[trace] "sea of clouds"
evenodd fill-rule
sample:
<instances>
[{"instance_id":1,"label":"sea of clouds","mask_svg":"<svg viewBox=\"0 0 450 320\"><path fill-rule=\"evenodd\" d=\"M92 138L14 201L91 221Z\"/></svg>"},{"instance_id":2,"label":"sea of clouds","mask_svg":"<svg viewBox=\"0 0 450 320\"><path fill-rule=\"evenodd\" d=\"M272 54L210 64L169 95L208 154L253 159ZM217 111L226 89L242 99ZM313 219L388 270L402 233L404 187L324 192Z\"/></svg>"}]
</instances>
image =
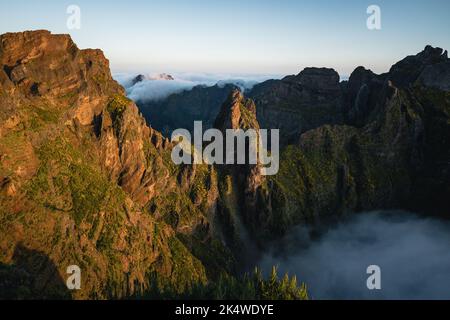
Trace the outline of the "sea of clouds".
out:
<instances>
[{"instance_id":1,"label":"sea of clouds","mask_svg":"<svg viewBox=\"0 0 450 320\"><path fill-rule=\"evenodd\" d=\"M310 295L314 299L450 299L450 223L434 219L427 219L403 212L373 212L359 215L329 230L317 239L311 238L309 230L302 228L296 228L282 241L274 245L264 256L260 264L266 270L270 270L271 266L278 265L280 273L296 274L300 281L307 283ZM366 282L369 276L366 272L369 265L378 265L381 269L381 290L371 291L367 289Z\"/></svg>"},{"instance_id":2,"label":"sea of clouds","mask_svg":"<svg viewBox=\"0 0 450 320\"><path fill-rule=\"evenodd\" d=\"M233 84L239 87L242 91L249 90L258 83L271 79L280 79L281 75L244 75L222 74L198 73L170 73L174 80L162 80L158 79L158 74L145 74L146 78L144 81L132 85L132 80L139 74L133 73L117 73L112 76L125 88L128 96L131 100L145 102L162 100L175 93L179 93L186 90L190 90L194 87L199 85L206 86L215 86L213 85L224 86L227 84Z\"/></svg>"}]
</instances>

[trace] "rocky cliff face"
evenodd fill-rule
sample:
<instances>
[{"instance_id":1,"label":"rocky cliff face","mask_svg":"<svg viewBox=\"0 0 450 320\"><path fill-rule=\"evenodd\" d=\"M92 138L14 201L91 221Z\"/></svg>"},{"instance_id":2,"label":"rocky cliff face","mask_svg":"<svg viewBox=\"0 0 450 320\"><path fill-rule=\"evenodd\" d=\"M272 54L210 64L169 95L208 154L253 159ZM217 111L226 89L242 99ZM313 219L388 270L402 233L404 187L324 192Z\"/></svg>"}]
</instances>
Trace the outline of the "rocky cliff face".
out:
<instances>
[{"instance_id":1,"label":"rocky cliff face","mask_svg":"<svg viewBox=\"0 0 450 320\"><path fill-rule=\"evenodd\" d=\"M448 73L448 54L446 50L445 52L440 48L434 48L430 46L426 46L424 50L416 55L409 56L395 64L391 68L389 72L389 76L394 85L403 88L411 86L414 82L422 80L427 77L431 70L437 71L439 69L443 68L438 81L442 86L446 87L448 84L448 79L445 75L445 69Z\"/></svg>"},{"instance_id":2,"label":"rocky cliff face","mask_svg":"<svg viewBox=\"0 0 450 320\"><path fill-rule=\"evenodd\" d=\"M343 123L343 94L339 82L339 76L335 70L323 68L307 68L295 76L290 76L286 77L281 80L270 80L255 86L247 95L254 100L258 110L258 120L262 128L280 128L281 142L284 146L298 140L300 134L325 124L339 124Z\"/></svg>"},{"instance_id":3,"label":"rocky cliff face","mask_svg":"<svg viewBox=\"0 0 450 320\"><path fill-rule=\"evenodd\" d=\"M252 225L251 217L255 215L259 208L261 187L265 184L265 178L261 173L261 165L257 160L257 164L250 164L248 160L250 137L245 144L245 149L247 153L247 159L246 164L226 165L222 165L217 168L219 175L219 199L217 209L217 214L220 220L220 224L227 244L237 255L241 257L240 264L252 267L251 263L253 263L256 252L252 244L254 241L247 229ZM215 122L214 127L222 132L225 138L227 130L242 130L246 131L250 129L256 132L255 138L259 140L259 131L260 127L256 117L256 107L253 101L244 97L244 96L238 89L234 89L223 104ZM234 158L237 159L235 148Z\"/></svg>"},{"instance_id":4,"label":"rocky cliff face","mask_svg":"<svg viewBox=\"0 0 450 320\"><path fill-rule=\"evenodd\" d=\"M384 87L389 79L396 88L404 89L413 85L447 91L449 86L447 53L441 49L427 46L424 51L414 56L408 57L394 65L388 74L377 75L363 67L358 67L351 75L348 81L340 83L338 74L333 69L317 68L307 68L296 76L288 76L281 80L270 80L255 86L248 95L255 100L258 111L258 120L263 128L280 128L283 145L295 143L299 138L301 134L326 124L331 125L337 125L346 124L357 127L362 127L374 119L379 112L380 104L384 104L386 91Z\"/></svg>"},{"instance_id":5,"label":"rocky cliff face","mask_svg":"<svg viewBox=\"0 0 450 320\"><path fill-rule=\"evenodd\" d=\"M342 86L344 93L344 111L346 123L357 127L364 126L368 121L378 102L383 89L386 79L385 75L377 75L363 67L357 67L351 75L348 82L343 84Z\"/></svg>"},{"instance_id":6,"label":"rocky cliff face","mask_svg":"<svg viewBox=\"0 0 450 320\"><path fill-rule=\"evenodd\" d=\"M442 50L428 47L416 56L409 57L395 65L388 74L378 76L363 68L357 68L345 85L346 111L346 125L325 125L302 134L298 143L286 147L280 160L280 173L269 180L270 187L271 213L256 225L267 226L265 234L281 233L292 224L308 222L313 223L338 220L341 215L368 210L393 208L413 210L448 218L449 204L446 200L450 194L449 184L450 178L450 141L450 108L449 91L445 90L448 80L447 67L450 61ZM428 78L430 74L437 75L432 81Z\"/></svg>"},{"instance_id":7,"label":"rocky cliff face","mask_svg":"<svg viewBox=\"0 0 450 320\"><path fill-rule=\"evenodd\" d=\"M186 288L207 281L205 267L197 257L207 258L214 250L192 254L189 247L197 238L207 244L210 237L208 213L215 201L214 178L208 168L175 168L170 160L171 145L161 134L147 126L134 103L124 96L124 90L111 77L108 61L100 50L79 50L67 35L53 35L46 31L4 34L0 36L0 253L0 264L10 272L1 272L0 291L23 290L22 296L36 297L117 298L138 294L148 288L151 280L180 292ZM66 267L77 264L82 270L82 290L68 293L62 280L67 278ZM16 281L31 282L23 288L11 285ZM222 247L219 242L215 247L220 251Z\"/></svg>"}]
</instances>

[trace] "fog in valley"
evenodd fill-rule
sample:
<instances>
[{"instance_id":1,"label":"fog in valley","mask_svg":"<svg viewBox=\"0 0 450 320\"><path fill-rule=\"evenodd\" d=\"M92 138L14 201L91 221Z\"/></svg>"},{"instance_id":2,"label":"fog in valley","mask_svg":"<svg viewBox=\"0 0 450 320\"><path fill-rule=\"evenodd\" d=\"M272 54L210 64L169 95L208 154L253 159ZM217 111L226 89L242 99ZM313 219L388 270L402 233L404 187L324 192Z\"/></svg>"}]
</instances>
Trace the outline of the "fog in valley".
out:
<instances>
[{"instance_id":1,"label":"fog in valley","mask_svg":"<svg viewBox=\"0 0 450 320\"><path fill-rule=\"evenodd\" d=\"M312 239L309 230L299 227L294 229L280 242L272 246L259 263L266 270L270 270L271 266L278 265L280 274L296 274L299 280L307 284L311 298L316 299L450 299L450 253L448 249L450 242L450 226L448 222L423 218L404 212L373 212L358 215L330 229L317 239ZM381 269L381 290L368 290L366 283L368 276L367 267L371 265L378 265Z\"/></svg>"}]
</instances>

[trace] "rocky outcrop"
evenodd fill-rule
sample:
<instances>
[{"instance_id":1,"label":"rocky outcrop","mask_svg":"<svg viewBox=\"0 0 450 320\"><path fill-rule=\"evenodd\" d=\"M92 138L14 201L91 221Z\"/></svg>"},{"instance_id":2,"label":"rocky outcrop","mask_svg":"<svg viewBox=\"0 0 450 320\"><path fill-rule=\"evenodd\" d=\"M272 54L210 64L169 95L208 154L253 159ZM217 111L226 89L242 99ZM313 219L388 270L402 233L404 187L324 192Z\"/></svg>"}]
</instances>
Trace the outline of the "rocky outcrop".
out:
<instances>
[{"instance_id":1,"label":"rocky outcrop","mask_svg":"<svg viewBox=\"0 0 450 320\"><path fill-rule=\"evenodd\" d=\"M448 63L448 54L446 50L445 52L440 48L434 48L427 45L423 51L414 56L409 56L395 64L391 68L389 72L389 77L395 86L402 88L408 87L414 84L426 67L428 68L427 72L430 72L429 68L434 68L431 66ZM446 82L444 77L439 80L445 82Z\"/></svg>"},{"instance_id":2,"label":"rocky outcrop","mask_svg":"<svg viewBox=\"0 0 450 320\"><path fill-rule=\"evenodd\" d=\"M447 60L447 62L440 63L433 65L426 66L420 75L417 80L419 85L436 89L444 91L450 91L450 64Z\"/></svg>"},{"instance_id":3,"label":"rocky outcrop","mask_svg":"<svg viewBox=\"0 0 450 320\"><path fill-rule=\"evenodd\" d=\"M297 83L308 89L312 90L321 91L339 91L339 83L340 79L339 75L335 70L327 68L306 68L296 76L289 76L284 78L283 80L289 82Z\"/></svg>"},{"instance_id":4,"label":"rocky outcrop","mask_svg":"<svg viewBox=\"0 0 450 320\"><path fill-rule=\"evenodd\" d=\"M131 80L131 86L133 86L145 80L146 79L145 75L140 74L138 75Z\"/></svg>"},{"instance_id":5,"label":"rocky outcrop","mask_svg":"<svg viewBox=\"0 0 450 320\"><path fill-rule=\"evenodd\" d=\"M290 76L286 77L281 80L270 80L257 85L248 93L248 96L254 100L258 111L258 120L262 128L275 128L280 129L281 143L285 145L292 143L298 140L300 134L325 124L338 124L343 123L344 119L343 114L343 94L340 87L339 80L339 76L335 70L323 68L307 68L295 76Z\"/></svg>"},{"instance_id":6,"label":"rocky outcrop","mask_svg":"<svg viewBox=\"0 0 450 320\"><path fill-rule=\"evenodd\" d=\"M228 129L236 130L241 129L245 130L250 129L259 130L260 128L256 118L256 107L254 103L251 99L245 99L243 93L237 89L234 89L229 95L223 104L213 126L223 132Z\"/></svg>"},{"instance_id":7,"label":"rocky outcrop","mask_svg":"<svg viewBox=\"0 0 450 320\"><path fill-rule=\"evenodd\" d=\"M222 232L229 247L240 257L240 266L244 265L251 266L257 253L253 245L254 239L251 239L251 235L248 231L251 227L253 218L259 211L261 187L265 184L266 179L261 173L261 165L258 160L255 165L248 162L248 155L250 151L250 137L245 144L245 149L247 155L245 164L223 165L217 166L219 175L219 187L220 195L217 210L217 215L221 220ZM253 129L256 133L254 142L258 143L260 126L256 118L256 107L253 101L244 97L243 93L235 88L223 104L215 122L214 127L222 132L225 138L227 130L242 130L246 132ZM236 162L237 156L235 148L234 157ZM255 145L257 154L258 154L257 145ZM224 155L227 153L224 147Z\"/></svg>"},{"instance_id":8,"label":"rocky outcrop","mask_svg":"<svg viewBox=\"0 0 450 320\"><path fill-rule=\"evenodd\" d=\"M358 67L351 75L347 83L343 85L345 100L344 104L345 106L346 123L352 125L359 127L364 126L368 122L373 111L374 111L382 93L382 90L385 83L385 76L381 75L380 76L375 74L370 70L368 70L363 67Z\"/></svg>"}]
</instances>

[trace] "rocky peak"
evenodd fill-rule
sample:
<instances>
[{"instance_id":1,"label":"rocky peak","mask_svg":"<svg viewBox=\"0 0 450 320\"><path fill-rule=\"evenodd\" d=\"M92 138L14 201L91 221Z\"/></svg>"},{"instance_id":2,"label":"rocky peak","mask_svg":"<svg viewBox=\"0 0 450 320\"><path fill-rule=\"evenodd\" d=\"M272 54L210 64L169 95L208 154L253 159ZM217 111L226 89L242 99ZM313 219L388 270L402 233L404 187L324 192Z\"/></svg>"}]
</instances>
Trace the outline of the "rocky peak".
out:
<instances>
[{"instance_id":1,"label":"rocky peak","mask_svg":"<svg viewBox=\"0 0 450 320\"><path fill-rule=\"evenodd\" d=\"M296 76L289 76L281 80L269 80L255 86L248 94L256 102L258 120L262 127L267 128L280 128L281 144L284 145L295 142L302 133L320 126L326 123L338 124L342 122L342 92L338 73L332 69L320 68L306 68Z\"/></svg>"},{"instance_id":2,"label":"rocky peak","mask_svg":"<svg viewBox=\"0 0 450 320\"><path fill-rule=\"evenodd\" d=\"M340 78L338 73L334 69L326 68L306 68L297 75L298 76L285 78L285 80L294 81L302 85L303 87L314 90L321 90L325 91L332 90L339 90L339 82Z\"/></svg>"},{"instance_id":3,"label":"rocky peak","mask_svg":"<svg viewBox=\"0 0 450 320\"><path fill-rule=\"evenodd\" d=\"M165 73L160 73L162 74L158 74L149 76L149 80L160 80L173 81L175 80L174 77L169 74Z\"/></svg>"},{"instance_id":4,"label":"rocky peak","mask_svg":"<svg viewBox=\"0 0 450 320\"><path fill-rule=\"evenodd\" d=\"M252 129L259 130L259 125L256 119L256 107L253 100L245 98L241 91L234 89L230 94L226 101L223 104L215 123L215 127L223 131L227 129Z\"/></svg>"},{"instance_id":5,"label":"rocky peak","mask_svg":"<svg viewBox=\"0 0 450 320\"><path fill-rule=\"evenodd\" d=\"M441 48L437 47L435 48L429 45L427 45L424 50L416 55L416 58L421 61L425 64L432 64L446 61L448 58L448 53L446 49L445 51Z\"/></svg>"},{"instance_id":6,"label":"rocky peak","mask_svg":"<svg viewBox=\"0 0 450 320\"><path fill-rule=\"evenodd\" d=\"M437 48L427 47L423 53L424 58L423 59L430 62L429 64L425 66L423 70L417 80L418 84L421 85L445 91L450 91L450 59L448 59L448 52L444 51L442 54L443 49Z\"/></svg>"},{"instance_id":7,"label":"rocky peak","mask_svg":"<svg viewBox=\"0 0 450 320\"><path fill-rule=\"evenodd\" d=\"M145 80L152 80L150 81L159 80L170 81L174 81L175 79L174 77L166 73L160 73L162 74L149 75L145 76L147 75L140 74L136 76L136 77L132 79L132 86Z\"/></svg>"},{"instance_id":8,"label":"rocky peak","mask_svg":"<svg viewBox=\"0 0 450 320\"><path fill-rule=\"evenodd\" d=\"M349 86L353 84L356 85L363 84L361 83L366 83L376 76L371 70L367 69L362 66L359 66L352 72L349 78L348 82Z\"/></svg>"},{"instance_id":9,"label":"rocky peak","mask_svg":"<svg viewBox=\"0 0 450 320\"><path fill-rule=\"evenodd\" d=\"M0 35L0 43L2 50L3 62L7 65L12 66L19 63L26 63L41 57L48 55L54 55L64 53L69 51L74 52L78 49L71 39L69 35L52 35L49 31L43 30L39 30L37 31L28 31L20 33L8 33Z\"/></svg>"},{"instance_id":10,"label":"rocky peak","mask_svg":"<svg viewBox=\"0 0 450 320\"><path fill-rule=\"evenodd\" d=\"M449 64L448 52L440 48L435 48L427 45L423 51L414 56L409 56L392 66L389 73L390 75L390 79L396 87L407 87L413 84L419 77L425 68L429 67L427 73L435 73L430 69L437 65L439 69L444 64ZM444 74L448 68L444 67Z\"/></svg>"},{"instance_id":11,"label":"rocky peak","mask_svg":"<svg viewBox=\"0 0 450 320\"><path fill-rule=\"evenodd\" d=\"M251 242L246 237L247 231L242 221L250 225L255 216L260 212L258 207L261 189L266 179L261 174L262 167L260 163L254 164L249 164L249 154L252 149L249 144L250 139L245 141L246 159L246 163L237 165L223 165L219 167L219 172L224 176L228 176L230 180L229 186L233 186L230 195L223 195L221 202L218 207L220 216L228 215L231 211L233 214L230 218L236 226L240 229L238 233L230 237L229 242L233 244L239 234L243 241L237 246L239 254L246 254L252 251L248 246ZM223 104L220 112L215 122L215 127L223 132L229 129L256 130L257 138L256 144L258 143L260 126L256 118L256 106L252 99L246 99L240 90L234 89ZM234 159L237 160L237 152L235 148L234 153ZM224 155L228 152L224 145Z\"/></svg>"},{"instance_id":12,"label":"rocky peak","mask_svg":"<svg viewBox=\"0 0 450 320\"><path fill-rule=\"evenodd\" d=\"M146 77L144 75L140 74L138 75L134 78L132 80L132 86L145 80Z\"/></svg>"},{"instance_id":13,"label":"rocky peak","mask_svg":"<svg viewBox=\"0 0 450 320\"><path fill-rule=\"evenodd\" d=\"M54 100L63 100L69 95L80 94L80 100L87 98L91 100L97 97L114 93L123 93L123 89L113 80L109 68L109 62L100 50L89 49L85 50L79 50L72 40L69 35L54 35L47 31L29 31L21 33L8 33L0 36L0 83L7 92L19 91L24 98L45 97Z\"/></svg>"},{"instance_id":14,"label":"rocky peak","mask_svg":"<svg viewBox=\"0 0 450 320\"><path fill-rule=\"evenodd\" d=\"M384 84L384 76L377 75L370 70L366 69L363 67L358 67L353 71L345 88L345 94L346 92L345 100L347 119L346 119L348 123L356 126L363 126L374 109Z\"/></svg>"}]
</instances>

